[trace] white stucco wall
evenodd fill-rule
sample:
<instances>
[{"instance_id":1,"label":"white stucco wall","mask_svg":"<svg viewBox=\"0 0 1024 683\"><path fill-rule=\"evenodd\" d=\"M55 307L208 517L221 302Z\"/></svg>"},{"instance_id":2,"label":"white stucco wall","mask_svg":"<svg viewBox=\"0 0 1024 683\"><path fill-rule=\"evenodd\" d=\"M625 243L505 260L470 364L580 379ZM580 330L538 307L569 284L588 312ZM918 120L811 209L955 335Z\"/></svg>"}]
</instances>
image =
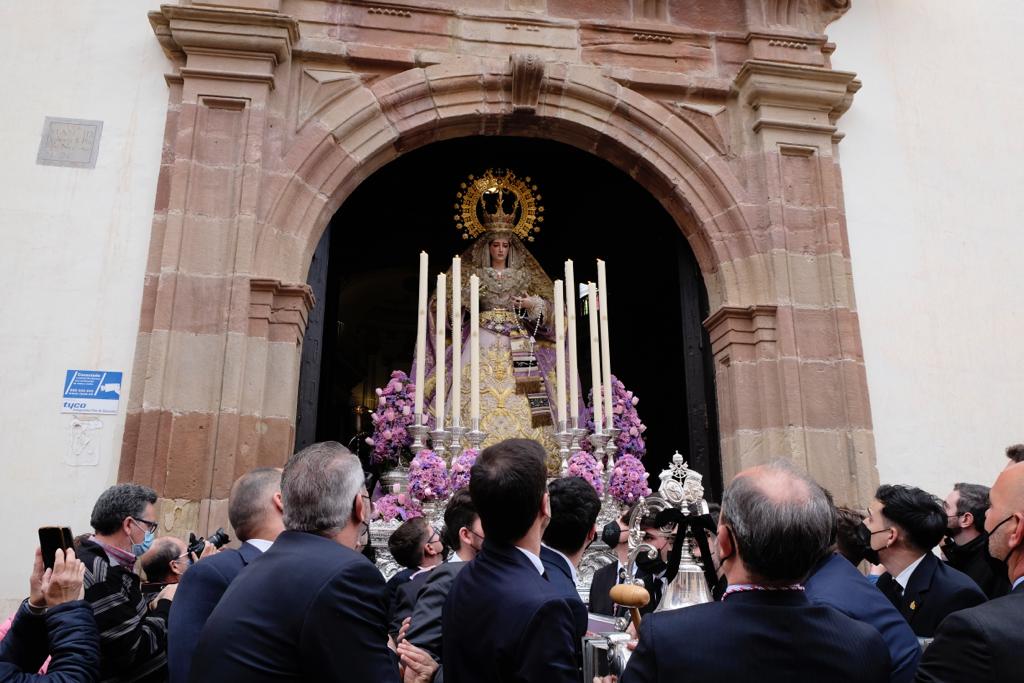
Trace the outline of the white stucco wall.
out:
<instances>
[{"instance_id":1,"label":"white stucco wall","mask_svg":"<svg viewBox=\"0 0 1024 683\"><path fill-rule=\"evenodd\" d=\"M1018 131L1024 94L1019 85L1022 62L1017 40L1024 25L1024 7L1014 0L967 3L955 0L854 0L852 9L828 30L837 47L832 66L856 72L865 84L839 126L847 135L840 148L855 286L863 339L881 482L913 483L944 497L956 480L990 485L1005 464L1004 447L1024 440L1021 399L1024 395L1024 304L1021 260L1024 256L1024 140Z\"/></svg>"},{"instance_id":2,"label":"white stucco wall","mask_svg":"<svg viewBox=\"0 0 1024 683\"><path fill-rule=\"evenodd\" d=\"M65 369L121 370L125 373L124 398L130 382L166 111L167 88L162 76L169 66L147 22L146 11L158 7L159 0L34 0L0 3L0 41L4 54L4 97L0 99L0 151L0 289L5 293L0 323L0 412L4 421L0 434L0 516L4 529L4 549L0 566L0 607L27 594L27 581L40 524L67 524L76 534L88 531L89 514L98 493L115 481L127 399L122 399L119 414L101 417L103 428L92 434L100 442L100 461L96 466L71 466L63 462L70 450L70 415L59 413ZM101 120L103 127L96 169L90 170L36 165L36 157L46 116Z\"/></svg>"}]
</instances>

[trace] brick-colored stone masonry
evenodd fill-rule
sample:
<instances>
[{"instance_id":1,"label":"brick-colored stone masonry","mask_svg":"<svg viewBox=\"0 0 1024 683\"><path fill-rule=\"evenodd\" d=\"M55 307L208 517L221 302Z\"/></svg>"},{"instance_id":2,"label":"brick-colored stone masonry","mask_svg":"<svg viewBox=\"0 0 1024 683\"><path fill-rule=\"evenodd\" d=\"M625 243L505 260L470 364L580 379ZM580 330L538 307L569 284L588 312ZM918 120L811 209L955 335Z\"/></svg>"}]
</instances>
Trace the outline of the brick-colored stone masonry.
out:
<instances>
[{"instance_id":1,"label":"brick-colored stone masonry","mask_svg":"<svg viewBox=\"0 0 1024 683\"><path fill-rule=\"evenodd\" d=\"M437 140L473 135L511 134L550 138L590 151L629 173L658 199L686 236L703 271L712 313L706 322L714 352L724 474L776 457L790 458L818 478L843 502L865 502L877 481L868 396L852 282L837 150L837 121L860 86L853 73L831 70L825 27L845 10L846 0L437 0L406 3L320 0L183 0L148 16L170 61L167 123L138 343L119 477L155 486L161 496L161 522L170 533L226 525L226 497L233 478L255 465L282 464L292 449L301 341L313 297L304 283L312 253L331 216L362 180L404 152Z\"/></svg>"}]
</instances>

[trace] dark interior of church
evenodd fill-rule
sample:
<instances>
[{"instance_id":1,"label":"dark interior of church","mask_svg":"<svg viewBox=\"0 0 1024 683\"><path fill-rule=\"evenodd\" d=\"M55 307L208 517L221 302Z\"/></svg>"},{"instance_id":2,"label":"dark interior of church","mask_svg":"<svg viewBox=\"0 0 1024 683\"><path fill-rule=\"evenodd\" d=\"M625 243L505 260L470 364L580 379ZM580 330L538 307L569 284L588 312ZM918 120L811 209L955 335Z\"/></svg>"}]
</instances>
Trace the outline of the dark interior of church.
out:
<instances>
[{"instance_id":1,"label":"dark interior of church","mask_svg":"<svg viewBox=\"0 0 1024 683\"><path fill-rule=\"evenodd\" d=\"M372 430L368 412L376 406L375 387L384 385L391 370L410 371L415 349L418 254L423 249L430 255L430 282L450 266L452 256L468 247L454 221L456 197L460 182L489 168L510 168L537 184L545 217L541 232L527 246L553 281L563 276L563 260L573 258L577 282L596 280L596 258L607 262L612 372L641 399L636 407L647 428L645 466L656 490L658 474L677 449L702 474L709 498L718 499L722 486L710 346L702 322L707 315L707 298L700 271L682 232L654 197L631 177L597 156L564 144L533 138L479 136L432 143L405 154L370 176L347 199L332 220L312 261L309 281L317 298L304 345L296 431L296 447L328 438L357 447L359 429ZM590 386L589 323L582 313L578 318L580 383L585 395Z\"/></svg>"}]
</instances>

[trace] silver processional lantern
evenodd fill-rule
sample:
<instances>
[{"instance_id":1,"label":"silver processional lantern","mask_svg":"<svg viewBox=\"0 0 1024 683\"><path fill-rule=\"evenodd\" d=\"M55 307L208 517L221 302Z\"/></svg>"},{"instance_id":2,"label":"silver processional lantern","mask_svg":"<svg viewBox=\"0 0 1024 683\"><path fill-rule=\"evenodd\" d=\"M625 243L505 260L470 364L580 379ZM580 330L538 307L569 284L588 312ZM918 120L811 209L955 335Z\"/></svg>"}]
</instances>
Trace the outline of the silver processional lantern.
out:
<instances>
[{"instance_id":1,"label":"silver processional lantern","mask_svg":"<svg viewBox=\"0 0 1024 683\"><path fill-rule=\"evenodd\" d=\"M672 541L672 547L665 576L667 584L656 611L661 612L713 601L710 585L714 576L705 530L714 530L715 525L708 515L708 506L703 496L702 475L688 467L682 455L676 452L669 467L659 475L661 482L658 493L640 500L633 511L629 521L629 549L627 577L635 577L636 559L642 553L652 560L658 558L659 550L644 541L644 526L649 527L654 519L660 531ZM628 661L630 650L626 647L630 638L624 632L630 619L619 619L610 632L584 639L584 680L609 673L620 674ZM639 610L650 598L640 578L629 578L627 583L613 588L613 600L631 609L633 622L639 619ZM699 546L706 566L701 567L694 556L694 546Z\"/></svg>"}]
</instances>

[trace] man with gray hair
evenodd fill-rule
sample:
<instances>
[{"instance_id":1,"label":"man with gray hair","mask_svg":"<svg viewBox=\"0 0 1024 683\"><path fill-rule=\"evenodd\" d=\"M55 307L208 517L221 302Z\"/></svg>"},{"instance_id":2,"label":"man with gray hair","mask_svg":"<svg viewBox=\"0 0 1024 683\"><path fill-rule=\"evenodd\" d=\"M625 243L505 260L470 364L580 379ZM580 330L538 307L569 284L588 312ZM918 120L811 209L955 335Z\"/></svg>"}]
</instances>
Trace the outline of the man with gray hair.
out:
<instances>
[{"instance_id":1,"label":"man with gray hair","mask_svg":"<svg viewBox=\"0 0 1024 683\"><path fill-rule=\"evenodd\" d=\"M621 680L625 683L685 680L689 682L757 680L763 683L817 680L881 683L889 680L890 658L878 631L827 606L810 604L801 585L815 562L829 550L835 513L823 489L809 477L786 464L776 463L744 470L735 477L724 493L718 530L721 565L729 582L722 601L648 615L642 620L638 645Z\"/></svg>"},{"instance_id":2,"label":"man with gray hair","mask_svg":"<svg viewBox=\"0 0 1024 683\"><path fill-rule=\"evenodd\" d=\"M206 623L192 662L190 679L193 683L235 681L258 683L265 681L399 681L399 666L387 646L384 581L379 571L359 551L368 539L370 504L359 460L336 441L310 445L290 458L282 474L283 531L271 547L234 580Z\"/></svg>"},{"instance_id":3,"label":"man with gray hair","mask_svg":"<svg viewBox=\"0 0 1024 683\"><path fill-rule=\"evenodd\" d=\"M269 549L284 528L281 487L282 473L281 468L258 468L243 475L234 483L229 494L228 517L235 536L243 543L237 550L227 549L196 564L183 576L170 611L168 638L168 667L170 683L184 683L188 681L192 658L204 625L230 584L247 565Z\"/></svg>"}]
</instances>

